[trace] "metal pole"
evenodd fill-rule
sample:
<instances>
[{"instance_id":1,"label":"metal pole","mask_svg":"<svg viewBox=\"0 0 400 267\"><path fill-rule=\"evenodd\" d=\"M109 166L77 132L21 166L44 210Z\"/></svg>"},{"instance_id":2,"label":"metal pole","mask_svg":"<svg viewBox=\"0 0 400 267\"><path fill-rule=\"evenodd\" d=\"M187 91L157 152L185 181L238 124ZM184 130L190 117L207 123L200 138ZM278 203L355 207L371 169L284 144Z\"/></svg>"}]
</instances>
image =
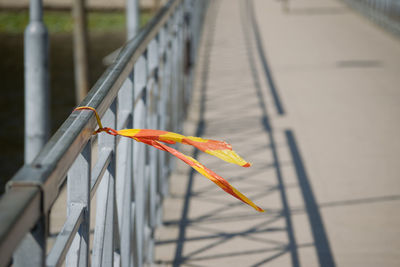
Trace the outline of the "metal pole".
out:
<instances>
[{"instance_id":1,"label":"metal pole","mask_svg":"<svg viewBox=\"0 0 400 267\"><path fill-rule=\"evenodd\" d=\"M75 81L76 103L79 104L84 98L89 90L89 82L88 59L88 45L87 28L87 24L85 8L85 0L74 0L72 13L74 21L74 36L73 40L74 48L74 63Z\"/></svg>"},{"instance_id":2,"label":"metal pole","mask_svg":"<svg viewBox=\"0 0 400 267\"><path fill-rule=\"evenodd\" d=\"M48 33L43 21L42 0L30 0L30 21L24 33L24 57L25 79L25 155L24 159L27 164L31 163L43 146L47 140L49 135L49 97L48 74ZM32 232L27 234L14 254L14 262L13 266L43 266L45 262L47 227L47 218L43 215Z\"/></svg>"},{"instance_id":3,"label":"metal pole","mask_svg":"<svg viewBox=\"0 0 400 267\"><path fill-rule=\"evenodd\" d=\"M140 22L139 17L140 16L139 9L139 0L127 0L126 4L127 30L127 40L129 40L135 37L138 32L140 26Z\"/></svg>"},{"instance_id":4,"label":"metal pole","mask_svg":"<svg viewBox=\"0 0 400 267\"><path fill-rule=\"evenodd\" d=\"M24 56L25 78L25 163L30 164L44 145L48 138L49 134L49 97L48 74L48 34L42 18L42 0L30 0L30 21L24 33Z\"/></svg>"}]
</instances>

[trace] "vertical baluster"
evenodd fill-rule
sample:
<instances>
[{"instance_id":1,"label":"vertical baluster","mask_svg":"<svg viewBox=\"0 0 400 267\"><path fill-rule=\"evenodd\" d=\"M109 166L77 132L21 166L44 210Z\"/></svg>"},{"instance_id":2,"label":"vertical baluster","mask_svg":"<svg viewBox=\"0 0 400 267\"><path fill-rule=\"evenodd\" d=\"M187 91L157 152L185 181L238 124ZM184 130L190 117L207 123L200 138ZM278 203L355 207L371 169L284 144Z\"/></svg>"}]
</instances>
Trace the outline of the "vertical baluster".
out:
<instances>
[{"instance_id":1,"label":"vertical baluster","mask_svg":"<svg viewBox=\"0 0 400 267\"><path fill-rule=\"evenodd\" d=\"M164 119L163 124L164 130L173 131L173 123L172 88L172 68L173 64L172 47L172 33L173 19L171 16L164 27L164 46L163 63L164 70L162 73L162 103L163 107L161 112L164 112ZM170 173L172 165L173 158L169 154L165 154L164 158L165 160L165 171L164 175L166 176Z\"/></svg>"},{"instance_id":2,"label":"vertical baluster","mask_svg":"<svg viewBox=\"0 0 400 267\"><path fill-rule=\"evenodd\" d=\"M190 9L192 20L191 27L192 35L191 33L192 41L192 57L193 63L196 59L198 43L198 39L200 34L199 25L199 17L200 9L202 8L201 5L204 5L204 1L200 3L196 1L192 1L192 8Z\"/></svg>"},{"instance_id":3,"label":"vertical baluster","mask_svg":"<svg viewBox=\"0 0 400 267\"><path fill-rule=\"evenodd\" d=\"M183 126L184 114L185 114L184 110L184 106L186 95L185 87L184 70L184 50L185 52L184 45L183 31L184 11L184 6L185 5L181 4L178 9L178 29L177 27L178 35L178 68L179 78L178 83L179 81L179 108L178 115L179 113L178 122L178 131L181 132L183 131Z\"/></svg>"},{"instance_id":4,"label":"vertical baluster","mask_svg":"<svg viewBox=\"0 0 400 267\"><path fill-rule=\"evenodd\" d=\"M165 61L164 82L163 80L164 86L164 91L163 89L165 99L166 117L165 121L166 123L166 129L169 131L173 131L173 110L172 106L173 102L172 101L173 96L172 95L173 89L172 91L173 83L173 53L173 31L174 19L171 15L166 24L165 29L165 55L164 59ZM173 157L167 154L166 159L167 168L169 173L172 171L173 161Z\"/></svg>"},{"instance_id":5,"label":"vertical baluster","mask_svg":"<svg viewBox=\"0 0 400 267\"><path fill-rule=\"evenodd\" d=\"M146 162L145 157L145 145L141 143L135 142L134 145L133 159L134 167L134 199L135 203L134 234L134 258L135 266L142 266L143 258L144 234L144 222L145 196L144 192L145 188L144 180L145 174L145 166ZM134 95L136 104L134 108L134 128L139 128L137 129L145 128L145 121L146 111L145 107L146 103L146 99L145 88L147 80L146 57L144 54L137 61L134 68Z\"/></svg>"},{"instance_id":6,"label":"vertical baluster","mask_svg":"<svg viewBox=\"0 0 400 267\"><path fill-rule=\"evenodd\" d=\"M130 147L128 153L131 157L129 159L131 163L127 163L130 165L130 170L128 171L126 179L129 177L130 181L125 185L130 187L123 202L127 201L128 195L129 194L130 202L129 200L130 210L130 219L126 218L124 219L124 223L128 224L129 219L129 236L129 240L126 240L127 236L121 236L121 242L122 266L129 266L134 263L134 253L132 253L134 240L133 234L134 230L135 224L133 223L135 219L135 205L133 193L134 192L133 187L134 172L133 169L134 145L132 141L130 141ZM140 24L139 0L127 0L126 5L127 40L134 38L138 32ZM132 70L132 72L127 80L125 86L130 87L130 91L127 97L131 104L129 108L132 113L134 109L133 102L134 104L134 79L133 81L134 74ZM124 229L128 226L124 224L124 227L121 224L121 232L128 231L128 229ZM133 114L131 114L131 120L128 128L133 127ZM126 258L129 248L129 260ZM128 104L125 108L128 109ZM129 241L129 244L125 243Z\"/></svg>"},{"instance_id":7,"label":"vertical baluster","mask_svg":"<svg viewBox=\"0 0 400 267\"><path fill-rule=\"evenodd\" d=\"M191 18L190 14L191 6L190 7L191 1L185 0L183 3L183 19L182 23L183 39L183 52L182 50L183 56L183 66L184 88L185 93L184 106L184 110L183 117L186 118L187 108L190 102L191 98L191 89L190 85L191 79L191 60L192 62L191 54L192 56L191 50L192 44L190 27L191 23Z\"/></svg>"},{"instance_id":8,"label":"vertical baluster","mask_svg":"<svg viewBox=\"0 0 400 267\"><path fill-rule=\"evenodd\" d=\"M173 53L174 57L173 70L174 75L173 78L173 87L174 109L174 130L175 132L179 132L180 102L181 95L180 94L180 76L179 63L180 59L179 46L179 7L176 8L174 15L173 38Z\"/></svg>"},{"instance_id":9,"label":"vertical baluster","mask_svg":"<svg viewBox=\"0 0 400 267\"><path fill-rule=\"evenodd\" d=\"M190 3L191 3L189 8L188 11L190 14L191 20L190 27L192 43L191 56L192 62L194 62L196 58L195 58L197 47L197 40L198 34L200 34L197 30L197 20L198 16L197 15L199 11L199 6L202 4L195 1L190 1Z\"/></svg>"},{"instance_id":10,"label":"vertical baluster","mask_svg":"<svg viewBox=\"0 0 400 267\"><path fill-rule=\"evenodd\" d=\"M184 84L183 65L183 56L184 52L183 41L183 23L184 9L182 3L177 9L177 52L176 57L177 55L177 67L178 81L177 79L178 85L178 116L177 131L182 133L183 127L184 112L185 92Z\"/></svg>"},{"instance_id":11,"label":"vertical baluster","mask_svg":"<svg viewBox=\"0 0 400 267\"><path fill-rule=\"evenodd\" d=\"M174 131L178 132L180 131L179 127L180 121L180 108L182 95L181 94L181 87L180 80L181 82L180 63L180 31L179 22L180 8L178 7L176 8L174 18L175 16L174 29L174 50L175 64L174 68L175 76L175 86L174 86L176 102L175 119Z\"/></svg>"},{"instance_id":12,"label":"vertical baluster","mask_svg":"<svg viewBox=\"0 0 400 267\"><path fill-rule=\"evenodd\" d=\"M96 221L93 254L92 266L112 266L114 261L114 238L115 230L114 226L116 218L114 209L115 203L115 154L113 154L111 161L104 175L97 191L97 202ZM116 137L103 133L99 134L99 135L99 153L102 153L102 150L111 149L115 151ZM114 102L107 111L102 119L104 125L108 125L110 127L115 128L116 124L115 116L117 104L115 100Z\"/></svg>"},{"instance_id":13,"label":"vertical baluster","mask_svg":"<svg viewBox=\"0 0 400 267\"><path fill-rule=\"evenodd\" d=\"M132 172L132 153L133 140L128 138L120 138L120 139L117 145L116 160L116 173L117 177L116 182L116 192L117 210L119 226L120 244L121 266L131 266L131 259L132 221L132 194L133 188L132 181L133 177ZM132 113L133 107L133 84L132 75L130 75L124 83L118 94L118 116L117 120L128 118L127 124L125 126L118 123L119 127L129 128L133 127Z\"/></svg>"},{"instance_id":14,"label":"vertical baluster","mask_svg":"<svg viewBox=\"0 0 400 267\"><path fill-rule=\"evenodd\" d=\"M47 216L42 215L31 232L26 234L26 235L15 252L13 262L13 267L23 267L27 266L38 267L44 266L45 262L46 243L48 230L47 231L48 223Z\"/></svg>"},{"instance_id":15,"label":"vertical baluster","mask_svg":"<svg viewBox=\"0 0 400 267\"><path fill-rule=\"evenodd\" d=\"M148 73L152 73L152 77L149 77L149 85L147 88L147 97L148 101L147 112L147 127L153 129L158 129L158 120L157 111L159 94L159 90L157 82L158 77L158 47L157 40L154 39L149 43L147 57L148 55L147 65ZM156 192L157 184L157 180L158 152L156 149L152 148L149 151L149 166L148 189L148 204L147 208L148 214L148 221L147 225L149 234L147 248L148 246L147 257L147 262L151 263L153 258L154 234L156 223L156 216L157 190Z\"/></svg>"},{"instance_id":16,"label":"vertical baluster","mask_svg":"<svg viewBox=\"0 0 400 267\"><path fill-rule=\"evenodd\" d=\"M168 74L170 78L170 84L168 93L169 97L168 101L170 116L170 124L169 122L170 131L177 132L178 116L178 104L177 75L177 25L176 21L177 17L177 12L175 11L170 20L169 31L170 45L168 53L169 55L169 70ZM169 166L170 170L173 170L175 166L175 157L169 156Z\"/></svg>"},{"instance_id":17,"label":"vertical baluster","mask_svg":"<svg viewBox=\"0 0 400 267\"><path fill-rule=\"evenodd\" d=\"M167 107L168 99L168 91L170 83L169 74L168 74L170 70L169 67L168 42L168 27L169 23L160 29L159 38L159 59L158 82L160 90L160 95L159 106L158 110L160 119L159 122L159 129L163 130L167 130L167 126L169 118L169 115ZM159 184L158 191L161 197L162 198L167 195L168 189L167 182L166 180L169 172L169 168L167 164L168 160L167 159L168 154L160 151L159 156ZM160 208L159 220L161 223L162 208Z\"/></svg>"},{"instance_id":18,"label":"vertical baluster","mask_svg":"<svg viewBox=\"0 0 400 267\"><path fill-rule=\"evenodd\" d=\"M166 109L166 126L167 130L172 131L173 129L173 114L172 101L173 73L173 58L172 54L173 50L172 48L173 44L173 28L174 20L172 15L168 21L166 25L165 32L166 44L165 61L164 84L165 84L164 88L164 92ZM172 170L174 157L170 155L166 155L166 164L169 166L166 166L168 170L168 175Z\"/></svg>"},{"instance_id":19,"label":"vertical baluster","mask_svg":"<svg viewBox=\"0 0 400 267\"><path fill-rule=\"evenodd\" d=\"M164 88L164 96L166 116L165 119L165 124L166 130L171 131L173 130L172 103L172 66L173 62L172 51L172 31L173 19L170 17L165 27L165 36L166 40L165 57L164 56L165 64L165 68L163 80Z\"/></svg>"},{"instance_id":20,"label":"vertical baluster","mask_svg":"<svg viewBox=\"0 0 400 267\"><path fill-rule=\"evenodd\" d=\"M177 119L177 111L178 113L177 104L177 71L176 67L177 59L176 55L177 49L176 44L177 46L176 33L176 10L171 18L171 23L169 31L170 37L170 48L169 55L175 55L170 58L170 70L169 74L171 79L169 104L171 113L170 116L171 121L170 122L171 131L176 131Z\"/></svg>"},{"instance_id":21,"label":"vertical baluster","mask_svg":"<svg viewBox=\"0 0 400 267\"><path fill-rule=\"evenodd\" d=\"M157 54L158 60L157 85L159 89L158 93L157 108L157 112L158 122L157 128L161 130L165 130L165 120L166 116L165 103L165 87L164 81L165 63L164 57L165 49L165 27L162 27L157 37L158 45ZM165 158L166 153L164 153L161 151L157 151L157 180L157 198L156 217L157 225L160 225L162 220L162 203L164 194L163 193L163 188L164 178L166 173Z\"/></svg>"},{"instance_id":22,"label":"vertical baluster","mask_svg":"<svg viewBox=\"0 0 400 267\"><path fill-rule=\"evenodd\" d=\"M173 63L172 71L173 69L172 86L172 90L173 90L172 94L174 109L174 123L173 125L174 129L174 133L178 131L179 117L179 73L178 64L179 60L178 47L179 40L178 39L178 8L177 8L174 13L173 35L172 44L172 53L174 56L172 65Z\"/></svg>"},{"instance_id":23,"label":"vertical baluster","mask_svg":"<svg viewBox=\"0 0 400 267\"><path fill-rule=\"evenodd\" d=\"M90 187L91 165L91 142L89 142L78 156L68 173L67 188L67 217L77 205L82 205L84 208L84 213L82 222L78 231L72 243L66 258L66 266L88 266L89 248L90 214Z\"/></svg>"},{"instance_id":24,"label":"vertical baluster","mask_svg":"<svg viewBox=\"0 0 400 267\"><path fill-rule=\"evenodd\" d=\"M186 51L187 47L186 38L187 31L186 26L186 20L185 15L186 13L184 4L181 4L180 13L180 54L181 58L180 62L181 84L182 97L181 112L180 116L181 120L180 126L180 130L183 131L183 121L185 120L186 112L186 106L188 103L190 95L187 84L188 80L188 76L186 74ZM185 3L186 1L182 2Z\"/></svg>"}]
</instances>

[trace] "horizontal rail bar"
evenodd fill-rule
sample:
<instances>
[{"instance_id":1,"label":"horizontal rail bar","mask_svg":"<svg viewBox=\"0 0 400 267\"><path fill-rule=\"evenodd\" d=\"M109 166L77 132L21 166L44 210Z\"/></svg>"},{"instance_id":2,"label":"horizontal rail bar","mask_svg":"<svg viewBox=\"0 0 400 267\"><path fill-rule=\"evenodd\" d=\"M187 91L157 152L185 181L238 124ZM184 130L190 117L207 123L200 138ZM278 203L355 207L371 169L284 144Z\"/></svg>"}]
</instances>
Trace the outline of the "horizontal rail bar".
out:
<instances>
[{"instance_id":1,"label":"horizontal rail bar","mask_svg":"<svg viewBox=\"0 0 400 267\"><path fill-rule=\"evenodd\" d=\"M83 219L84 205L77 203L70 207L70 213L62 229L58 235L56 240L52 249L47 257L46 263L46 267L61 266L63 260L64 260L70 246L75 236Z\"/></svg>"}]
</instances>

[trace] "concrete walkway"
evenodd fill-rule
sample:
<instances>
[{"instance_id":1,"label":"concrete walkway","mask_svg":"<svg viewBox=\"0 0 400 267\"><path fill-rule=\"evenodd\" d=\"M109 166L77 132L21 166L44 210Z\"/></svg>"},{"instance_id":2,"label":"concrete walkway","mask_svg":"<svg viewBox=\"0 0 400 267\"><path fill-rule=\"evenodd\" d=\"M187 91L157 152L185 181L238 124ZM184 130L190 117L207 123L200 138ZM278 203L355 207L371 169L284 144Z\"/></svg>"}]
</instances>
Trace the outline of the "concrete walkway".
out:
<instances>
[{"instance_id":1,"label":"concrete walkway","mask_svg":"<svg viewBox=\"0 0 400 267\"><path fill-rule=\"evenodd\" d=\"M170 196L165 203L164 226L157 231L156 266L324 266L400 266L400 64L400 41L349 9L340 1L300 0L292 1L285 8L284 1L266 0L221 0L212 2L207 17L196 82L196 94L185 133L229 141L238 153L254 164L251 168L242 168L230 165L203 153L196 153L198 160L230 181L233 185L268 212L261 214L226 194L209 181L180 163L171 180Z\"/></svg>"}]
</instances>

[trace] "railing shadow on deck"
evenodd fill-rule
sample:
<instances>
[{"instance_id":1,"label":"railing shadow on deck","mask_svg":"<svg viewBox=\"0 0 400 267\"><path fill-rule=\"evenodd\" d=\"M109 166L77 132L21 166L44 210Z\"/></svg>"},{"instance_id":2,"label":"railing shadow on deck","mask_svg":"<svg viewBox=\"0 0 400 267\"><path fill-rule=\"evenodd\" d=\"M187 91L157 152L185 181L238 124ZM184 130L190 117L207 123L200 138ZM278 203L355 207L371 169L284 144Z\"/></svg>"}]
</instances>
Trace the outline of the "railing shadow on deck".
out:
<instances>
[{"instance_id":1,"label":"railing shadow on deck","mask_svg":"<svg viewBox=\"0 0 400 267\"><path fill-rule=\"evenodd\" d=\"M255 17L250 18L246 17L244 21L246 38L250 65L255 89L259 100L259 108L263 111L259 121L263 126L270 145L261 149L270 150L274 157L273 163L263 168L275 170L276 184L263 187L263 191L252 190L245 190L252 193L249 198L256 200L261 197L272 194L280 194L282 209L270 209L266 208L268 216L262 222L252 225L251 220L260 216L248 213L222 214L222 212L234 207L238 204L231 204L223 203L216 208L203 213L197 216L190 216L190 203L198 200L213 203L222 202L209 192L213 185L194 189L194 171L189 172L189 181L186 188L182 213L178 220L163 221L165 226L178 226L178 237L156 241L159 247L175 243L176 247L174 259L170 262L157 262L161 264L170 264L174 266L203 266L202 263L208 260L229 259L236 256L249 258L262 254L264 258L260 261L256 261L250 266L260 266L268 263L284 255L290 255L291 264L286 266L302 266L298 251L306 247L312 248L316 256L316 266L336 267L334 252L330 244L328 233L322 217L321 209L325 208L350 205L364 205L370 203L398 200L400 196L396 195L358 199L352 199L326 203L318 203L294 131L290 129L283 129L284 142L278 144L275 137L278 131L270 123L271 116L267 111L264 92L261 87L261 80L255 65L255 60L261 60L261 68L269 68L264 73L271 89L276 92L269 93L280 101L277 93L279 88L273 83L273 78L266 60L262 58L266 54L258 50L263 46L256 43L260 37L251 36L251 22ZM304 214L310 227L312 239L310 243L300 243L296 238L292 221L293 216ZM202 135L207 125L204 119L205 94L207 90L207 86L210 54L206 53L201 78L202 82L201 117L197 130L197 135ZM258 250L240 246L234 251L228 250L221 253L215 252L221 246L234 238L255 239L262 244ZM226 231L222 228L218 230L200 224L225 222L242 222L246 229L241 231ZM293 188L299 189L304 206L300 207L289 206L287 192ZM294 169L296 182L292 184L285 183L281 170L286 163ZM284 146L288 151L291 159L287 162L282 162L277 155L278 145ZM262 234L283 233L287 235L287 242L279 242L271 238L265 238ZM348 11L340 9L318 10L321 15L341 14ZM202 232L195 235L186 233L192 225ZM208 242L206 244L184 250L192 242L202 242ZM274 221L285 220L285 227L274 227ZM363 67L374 67L379 66L377 62L366 62ZM230 181L237 181L245 178L241 175L231 177ZM253 169L245 172L247 177L254 175ZM208 37L208 46L212 43L212 32ZM281 115L278 108L275 102L276 114ZM234 121L238 118L227 118L227 120ZM240 109L246 106L242 105L234 108ZM261 170L254 170L255 174ZM248 130L243 136L252 130ZM258 155L257 151L251 150Z\"/></svg>"},{"instance_id":2,"label":"railing shadow on deck","mask_svg":"<svg viewBox=\"0 0 400 267\"><path fill-rule=\"evenodd\" d=\"M261 266L284 255L289 255L292 267L300 266L300 260L298 250L305 247L315 247L319 265L334 267L335 264L327 236L311 186L309 182L293 132L287 130L285 143L281 145L286 147L291 151L292 161L285 163L280 160L277 153L277 143L273 127L270 122L270 116L267 111L264 93L261 87L261 80L256 69L256 56L258 56L273 98L277 115L282 116L284 112L273 78L260 43L260 36L255 21L252 5L246 5L242 8L243 30L245 36L248 58L255 90L261 111L260 124L263 125L269 146L261 148L267 150L272 154L273 164L265 163L261 170L246 170L246 179L267 170L272 170L275 181L269 185L263 185L257 190L252 187L245 192L252 192L249 197L254 200L270 195L278 194L282 209L266 208L268 216L263 218L255 224L251 222L253 218L261 219L258 215L244 214L221 215L222 212L241 204L222 203L218 200L214 199L209 186L194 190L194 171L190 171L183 204L182 213L179 220L164 221L164 226L178 226L178 235L176 239L166 239L157 241L156 245L160 247L171 244L176 244L175 255L172 262L155 262L161 264L170 264L174 266L197 264L207 260L228 259L235 256L250 258L256 256L251 266ZM313 243L297 243L295 235L292 217L299 212L289 205L287 193L291 188L300 188L305 204L305 209L301 211L306 212L312 229ZM204 116L210 56L210 49L206 49L201 77L202 84L200 106L200 118L196 135L201 136L204 132L206 125ZM259 242L261 244L258 249L242 247L234 251L225 251L218 253L209 253L236 238L241 238ZM189 212L190 203L194 200L198 201L219 202L219 206L198 216L190 217ZM228 222L241 222L248 227L241 231L231 231L217 230L211 227L207 227L207 223L221 223ZM297 175L298 183L292 184L285 183L281 169L284 164L293 165ZM207 245L201 245L193 250L184 253L185 243L204 241ZM187 236L188 228L194 226L204 234ZM269 235L273 233L286 235L286 241L278 241ZM210 31L206 38L206 46L212 46L214 32ZM231 177L230 181L238 181L245 178L239 174ZM276 226L275 223L284 220L284 226ZM198 152L194 152L194 158L198 156ZM256 149L250 153L258 153ZM243 107L238 105L238 109Z\"/></svg>"},{"instance_id":3,"label":"railing shadow on deck","mask_svg":"<svg viewBox=\"0 0 400 267\"><path fill-rule=\"evenodd\" d=\"M170 264L174 266L188 265L203 261L229 258L233 256L250 257L256 254L267 254L266 258L258 262L254 262L253 266L260 266L288 253L296 255L297 246L292 237L289 243L277 241L262 234L279 233L289 232L289 236L293 236L286 197L282 197L284 208L280 210L268 209L268 215L255 225L251 223L246 230L230 232L223 230L219 231L199 225L203 223L244 222L252 218L260 218L258 214L247 214L221 215L220 213L242 204L239 203L223 203L219 200L219 206L196 217L189 217L189 209L191 201L199 199L215 203L210 189L214 187L213 184L193 191L193 187L195 171L190 170L183 203L182 213L179 220L164 221L164 226L178 226L178 235L176 239L159 240L156 244L160 249L163 245L176 244L175 254L172 262L155 261L159 264ZM206 95L208 84L210 54L214 33L211 29L205 37L205 48L204 62L202 66L201 77L200 118L195 136L202 136L207 125L204 118ZM238 237L257 241L265 245L259 249L238 248L240 252L226 251L212 255L201 256L202 253L211 251ZM263 184L258 191L245 190L252 193L249 197L254 200L276 193L284 195L284 188L281 178L279 183L267 186ZM284 111L275 86L267 62L263 60L263 67L272 92L277 113L283 115ZM209 241L207 244L188 253L183 253L186 242ZM260 101L261 108L264 112L262 123L266 128L267 132L271 131L268 121L263 98L258 90L257 94ZM187 228L196 225L205 234L193 237L187 237ZM214 13L210 15L208 28L213 29L218 8L217 1L211 9ZM276 159L274 164L270 165L265 164L263 168L276 170L280 176L279 163ZM273 226L276 222L285 218L288 226L284 227ZM259 173L258 169L245 171L247 178ZM240 175L234 175L229 181L237 181L245 179ZM275 141L271 139L271 146L262 149L274 151ZM256 88L259 81L258 77L253 77ZM299 266L296 262L298 256L294 255L295 262L293 266ZM194 151L193 157L198 158L198 151ZM309 243L298 246L309 246ZM234 108L242 109L242 105ZM251 154L257 153L252 149ZM258 43L259 50L262 44ZM256 40L260 41L259 36ZM251 69L253 74L255 70Z\"/></svg>"},{"instance_id":4,"label":"railing shadow on deck","mask_svg":"<svg viewBox=\"0 0 400 267\"><path fill-rule=\"evenodd\" d=\"M167 176L173 168L173 161L164 154L129 140L102 135L91 137L97 125L94 115L91 111L75 111L67 119L31 164L23 166L8 184L7 191L0 201L0 266L11 264L15 266L61 266L66 260L66 265L92 266L141 266L152 261L154 228L160 223L162 202L168 191ZM191 93L192 69L201 33L203 15L207 6L207 1L182 0L170 0L135 38L127 43L116 60L104 73L80 105L94 107L102 118L104 125L118 129L125 128L144 128L180 131ZM50 211L65 183L67 187L67 218L50 251L47 256L48 219ZM97 193L93 248L90 244L91 199ZM20 246L26 242L31 246Z\"/></svg>"},{"instance_id":5,"label":"railing shadow on deck","mask_svg":"<svg viewBox=\"0 0 400 267\"><path fill-rule=\"evenodd\" d=\"M327 235L311 185L300 153L296 143L294 133L290 130L285 130L286 143L291 155L291 161L294 166L297 175L298 185L300 187L304 203L307 213L308 220L310 224L314 243L310 245L315 247L319 265L333 267L335 266L333 255ZM300 260L298 250L301 246L297 242L292 219L293 213L288 200L287 194L288 188L284 181L281 169L281 162L278 155L277 150L274 130L271 124L268 112L264 101L265 97L260 85L260 79L257 73L255 59L251 50L252 42L252 37L249 33L246 39L250 65L256 91L259 100L259 104L263 115L262 121L270 143L271 151L274 161L276 177L278 181L278 187L280 192L283 209L282 213L285 219L288 242L287 251L291 256L291 263L293 267L300 266ZM254 15L254 8L251 1L248 1L247 10L248 17L251 17L253 33L257 42L260 34L256 25L256 18ZM244 19L244 26L248 20ZM265 263L268 259L262 262Z\"/></svg>"}]
</instances>

